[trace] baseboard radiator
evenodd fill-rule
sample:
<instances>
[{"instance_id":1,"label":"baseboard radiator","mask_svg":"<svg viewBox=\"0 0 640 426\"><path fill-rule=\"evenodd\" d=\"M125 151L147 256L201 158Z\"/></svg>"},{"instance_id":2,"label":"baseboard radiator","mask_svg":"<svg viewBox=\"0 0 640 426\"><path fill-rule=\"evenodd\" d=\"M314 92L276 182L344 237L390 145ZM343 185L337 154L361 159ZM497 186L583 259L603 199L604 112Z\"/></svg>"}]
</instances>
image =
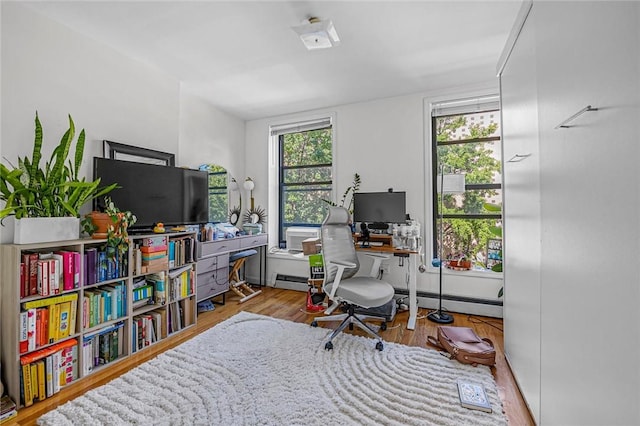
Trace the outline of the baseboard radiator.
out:
<instances>
[{"instance_id":1,"label":"baseboard radiator","mask_svg":"<svg viewBox=\"0 0 640 426\"><path fill-rule=\"evenodd\" d=\"M295 276L291 275L281 274L277 274L274 283L274 288L280 288L296 290L303 291L307 291L308 287L308 277Z\"/></svg>"}]
</instances>

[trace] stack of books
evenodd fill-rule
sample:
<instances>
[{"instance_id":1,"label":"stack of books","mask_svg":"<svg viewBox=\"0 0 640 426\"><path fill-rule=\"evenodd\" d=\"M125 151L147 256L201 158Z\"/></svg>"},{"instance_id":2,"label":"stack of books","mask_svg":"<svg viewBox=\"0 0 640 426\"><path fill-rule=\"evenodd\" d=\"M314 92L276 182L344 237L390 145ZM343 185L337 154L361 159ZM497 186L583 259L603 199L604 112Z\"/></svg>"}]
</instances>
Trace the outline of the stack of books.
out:
<instances>
[{"instance_id":1,"label":"stack of books","mask_svg":"<svg viewBox=\"0 0 640 426\"><path fill-rule=\"evenodd\" d=\"M0 400L0 424L7 422L17 416L17 409L15 403L9 396L5 395Z\"/></svg>"}]
</instances>

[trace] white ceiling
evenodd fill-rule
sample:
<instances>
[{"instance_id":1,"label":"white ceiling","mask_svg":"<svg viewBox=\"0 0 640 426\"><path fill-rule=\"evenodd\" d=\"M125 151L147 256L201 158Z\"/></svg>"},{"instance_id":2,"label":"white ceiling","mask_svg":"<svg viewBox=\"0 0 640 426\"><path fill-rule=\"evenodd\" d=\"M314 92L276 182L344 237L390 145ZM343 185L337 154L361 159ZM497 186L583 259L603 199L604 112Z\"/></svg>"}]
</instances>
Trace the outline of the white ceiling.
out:
<instances>
[{"instance_id":1,"label":"white ceiling","mask_svg":"<svg viewBox=\"0 0 640 426\"><path fill-rule=\"evenodd\" d=\"M520 0L500 1L448 1L175 1L31 2L29 6L41 13L124 53L163 70L181 81L184 89L202 96L219 108L247 120L454 86L484 82L495 77L496 65L520 6ZM331 49L308 51L291 28L311 16L332 20L341 39L341 45Z\"/></svg>"}]
</instances>

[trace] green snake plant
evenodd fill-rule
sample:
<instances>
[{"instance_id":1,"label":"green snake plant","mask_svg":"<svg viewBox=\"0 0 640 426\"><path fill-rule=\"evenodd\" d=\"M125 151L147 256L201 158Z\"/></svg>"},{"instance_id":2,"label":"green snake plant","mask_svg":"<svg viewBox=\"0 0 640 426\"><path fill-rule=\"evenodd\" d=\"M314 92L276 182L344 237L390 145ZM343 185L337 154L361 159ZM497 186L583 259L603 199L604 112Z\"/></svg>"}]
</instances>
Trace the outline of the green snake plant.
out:
<instances>
[{"instance_id":1,"label":"green snake plant","mask_svg":"<svg viewBox=\"0 0 640 426\"><path fill-rule=\"evenodd\" d=\"M17 168L10 163L11 169L0 162L0 200L4 201L4 205L0 210L0 220L13 215L17 219L33 217L79 217L81 208L84 204L113 190L118 184L100 187L100 179L88 182L84 177L80 178L78 174L84 156L85 132L82 128L76 142L73 160L68 160L75 134L75 125L69 114L69 127L58 145L53 151L49 160L45 162L44 167L40 164L42 159L43 129L36 111L34 144L31 157L18 158Z\"/></svg>"}]
</instances>

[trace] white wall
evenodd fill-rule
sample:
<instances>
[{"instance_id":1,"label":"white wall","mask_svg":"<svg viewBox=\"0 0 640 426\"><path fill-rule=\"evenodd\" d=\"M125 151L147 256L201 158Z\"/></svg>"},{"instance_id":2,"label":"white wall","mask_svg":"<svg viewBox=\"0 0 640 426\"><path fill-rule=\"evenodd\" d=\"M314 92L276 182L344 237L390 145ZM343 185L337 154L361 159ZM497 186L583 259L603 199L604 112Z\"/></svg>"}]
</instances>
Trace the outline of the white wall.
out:
<instances>
[{"instance_id":1,"label":"white wall","mask_svg":"<svg viewBox=\"0 0 640 426\"><path fill-rule=\"evenodd\" d=\"M43 157L48 158L67 128L67 114L71 114L78 129L84 128L86 132L85 161L81 170L82 175L92 178L92 157L102 155L102 140L109 140L177 154L176 165L196 166L206 162L216 162L239 174L243 174L244 121L224 113L189 94L181 95L180 82L161 71L123 55L106 45L99 43L47 18L16 2L1 2L2 34L2 91L1 112L2 124L0 150L3 156L15 164L18 156L31 155L34 130L34 119L36 109L43 125L44 137ZM0 242L11 242L13 230L9 220L6 226L0 227Z\"/></svg>"},{"instance_id":2,"label":"white wall","mask_svg":"<svg viewBox=\"0 0 640 426\"><path fill-rule=\"evenodd\" d=\"M196 168L202 164L217 164L226 168L228 172L240 182L244 179L244 155L245 121L218 109L197 96L183 89L180 98L180 119L179 146L177 159L180 165Z\"/></svg>"},{"instance_id":3,"label":"white wall","mask_svg":"<svg viewBox=\"0 0 640 426\"><path fill-rule=\"evenodd\" d=\"M425 176L425 171L430 170L431 150L425 147L425 100L455 99L479 91L480 87L464 87L437 93L416 94L345 105L288 116L282 116L246 122L246 172L256 180L255 198L258 205L269 206L269 216L270 247L277 246L276 224L271 218L277 217L277 206L268 204L269 192L278 192L275 184L267 188L269 172L269 125L303 118L332 115L335 119L334 130L335 147L334 152L334 192L339 196L351 182L355 171L362 177L361 192L393 190L407 192L407 212L421 223L427 247L430 247L431 235L431 219L430 176ZM444 280L444 293L495 300L503 281L477 273L458 273L447 271ZM438 292L438 277L436 269L430 267L427 273L418 275L418 291ZM404 288L404 274L401 269L393 267L389 278L397 288ZM472 312L501 316L501 308L481 308ZM276 258L269 258L269 277L281 266ZM484 91L491 90L497 94L497 80L482 86ZM460 309L458 305L445 302L443 306L453 310ZM427 248L426 263L430 264L431 254ZM426 305L432 302L424 301Z\"/></svg>"}]
</instances>

